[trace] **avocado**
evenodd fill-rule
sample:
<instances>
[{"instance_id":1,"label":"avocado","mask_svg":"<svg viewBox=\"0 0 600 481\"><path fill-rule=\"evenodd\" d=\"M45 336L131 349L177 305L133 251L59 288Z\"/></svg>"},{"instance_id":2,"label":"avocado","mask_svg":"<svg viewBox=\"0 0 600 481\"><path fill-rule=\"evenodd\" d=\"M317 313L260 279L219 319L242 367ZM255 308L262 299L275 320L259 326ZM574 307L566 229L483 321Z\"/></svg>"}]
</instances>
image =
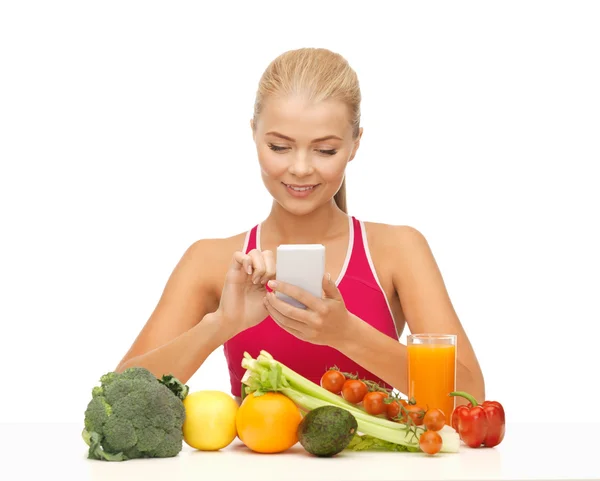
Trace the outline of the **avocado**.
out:
<instances>
[{"instance_id":1,"label":"avocado","mask_svg":"<svg viewBox=\"0 0 600 481\"><path fill-rule=\"evenodd\" d=\"M331 405L325 405L317 408L307 413L302 420L298 427L298 440L305 450L311 454L321 457L331 457L343 451L349 444L353 438L357 430L357 420L350 412L345 409Z\"/></svg>"}]
</instances>

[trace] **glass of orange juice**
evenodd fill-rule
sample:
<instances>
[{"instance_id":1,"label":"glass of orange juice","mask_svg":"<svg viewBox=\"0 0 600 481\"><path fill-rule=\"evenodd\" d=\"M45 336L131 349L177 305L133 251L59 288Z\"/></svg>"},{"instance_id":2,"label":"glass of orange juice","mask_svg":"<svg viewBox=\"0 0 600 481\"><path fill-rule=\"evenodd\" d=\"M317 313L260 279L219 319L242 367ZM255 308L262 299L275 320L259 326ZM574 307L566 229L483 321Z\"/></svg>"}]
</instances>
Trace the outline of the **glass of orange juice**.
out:
<instances>
[{"instance_id":1,"label":"glass of orange juice","mask_svg":"<svg viewBox=\"0 0 600 481\"><path fill-rule=\"evenodd\" d=\"M408 362L408 397L414 399L418 405L426 409L438 408L445 414L446 424L451 425L451 416L455 406L455 398L448 395L456 390L456 348L457 336L450 334L444 334L422 333L407 336Z\"/></svg>"}]
</instances>

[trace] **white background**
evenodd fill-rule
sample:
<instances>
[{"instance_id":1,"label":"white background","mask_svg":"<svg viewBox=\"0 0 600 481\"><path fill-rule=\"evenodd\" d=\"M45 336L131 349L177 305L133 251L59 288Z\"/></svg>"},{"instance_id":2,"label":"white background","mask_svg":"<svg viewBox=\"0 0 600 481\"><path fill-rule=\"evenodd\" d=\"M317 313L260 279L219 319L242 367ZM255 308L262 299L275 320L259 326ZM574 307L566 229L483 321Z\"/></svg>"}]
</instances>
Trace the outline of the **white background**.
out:
<instances>
[{"instance_id":1,"label":"white background","mask_svg":"<svg viewBox=\"0 0 600 481\"><path fill-rule=\"evenodd\" d=\"M246 230L267 216L272 201L261 181L249 126L257 83L268 62L286 50L306 46L327 47L344 55L359 74L363 96L363 143L347 174L350 213L363 220L413 225L427 235L456 308L477 353L486 378L488 397L504 403L509 421L568 421L579 415L563 411L565 404L597 422L598 379L600 242L598 176L593 171L600 158L600 9L598 2L371 2L245 2L237 4L144 1L3 2L0 11L0 364L2 368L0 421L81 421L91 390L101 374L115 367L151 313L171 271L187 247L199 238L229 236ZM189 382L192 389L229 389L226 366L219 348Z\"/></svg>"}]
</instances>

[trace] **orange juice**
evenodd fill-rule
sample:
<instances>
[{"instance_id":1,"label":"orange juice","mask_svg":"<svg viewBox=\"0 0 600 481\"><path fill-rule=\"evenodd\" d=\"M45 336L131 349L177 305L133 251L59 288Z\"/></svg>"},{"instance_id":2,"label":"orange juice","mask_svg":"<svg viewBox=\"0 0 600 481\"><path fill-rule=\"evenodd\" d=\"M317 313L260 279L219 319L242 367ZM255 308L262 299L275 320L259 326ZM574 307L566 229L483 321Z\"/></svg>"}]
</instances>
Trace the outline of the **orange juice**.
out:
<instances>
[{"instance_id":1,"label":"orange juice","mask_svg":"<svg viewBox=\"0 0 600 481\"><path fill-rule=\"evenodd\" d=\"M449 335L417 335L421 337L409 336L408 351L408 398L414 398L418 405L426 409L437 408L444 412L446 419L446 424L450 424L455 404L455 399L447 394L455 390L456 352L455 336Z\"/></svg>"}]
</instances>

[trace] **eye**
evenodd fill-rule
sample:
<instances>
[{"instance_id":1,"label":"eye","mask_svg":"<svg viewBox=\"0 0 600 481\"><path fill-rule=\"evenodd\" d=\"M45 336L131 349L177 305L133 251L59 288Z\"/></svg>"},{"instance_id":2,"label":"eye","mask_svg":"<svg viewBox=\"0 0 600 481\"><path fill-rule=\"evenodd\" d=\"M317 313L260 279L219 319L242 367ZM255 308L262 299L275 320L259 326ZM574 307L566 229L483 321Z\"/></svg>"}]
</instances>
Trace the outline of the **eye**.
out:
<instances>
[{"instance_id":1,"label":"eye","mask_svg":"<svg viewBox=\"0 0 600 481\"><path fill-rule=\"evenodd\" d=\"M336 151L338 150L332 149L328 150L319 150L319 152L324 154L327 155L334 155L338 152Z\"/></svg>"},{"instance_id":2,"label":"eye","mask_svg":"<svg viewBox=\"0 0 600 481\"><path fill-rule=\"evenodd\" d=\"M269 143L268 146L270 149L276 152L281 152L286 150L289 148L285 147L278 146Z\"/></svg>"}]
</instances>

